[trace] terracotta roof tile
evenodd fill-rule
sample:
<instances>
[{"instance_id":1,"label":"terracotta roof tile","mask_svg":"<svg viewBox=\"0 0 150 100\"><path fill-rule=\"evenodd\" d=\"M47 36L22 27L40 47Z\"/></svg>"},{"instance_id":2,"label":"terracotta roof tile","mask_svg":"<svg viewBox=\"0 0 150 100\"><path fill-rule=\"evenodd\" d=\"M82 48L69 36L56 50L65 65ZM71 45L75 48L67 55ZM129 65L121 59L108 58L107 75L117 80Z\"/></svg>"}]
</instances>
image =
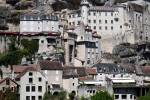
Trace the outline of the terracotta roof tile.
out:
<instances>
[{"instance_id":1,"label":"terracotta roof tile","mask_svg":"<svg viewBox=\"0 0 150 100\"><path fill-rule=\"evenodd\" d=\"M45 60L41 60L40 62L39 60L39 63L41 70L63 70L62 65L60 62L54 61Z\"/></svg>"},{"instance_id":2,"label":"terracotta roof tile","mask_svg":"<svg viewBox=\"0 0 150 100\"><path fill-rule=\"evenodd\" d=\"M97 72L96 68L86 68L86 72L90 75L96 75L97 73Z\"/></svg>"},{"instance_id":3,"label":"terracotta roof tile","mask_svg":"<svg viewBox=\"0 0 150 100\"><path fill-rule=\"evenodd\" d=\"M28 67L24 69L20 74L16 76L15 80L20 80L20 79L26 72L31 71L38 71L38 69L34 67Z\"/></svg>"},{"instance_id":4,"label":"terracotta roof tile","mask_svg":"<svg viewBox=\"0 0 150 100\"><path fill-rule=\"evenodd\" d=\"M30 64L32 65L13 65L13 69L14 73L22 73L25 69L29 67L33 67L36 68L38 66L34 64Z\"/></svg>"},{"instance_id":5,"label":"terracotta roof tile","mask_svg":"<svg viewBox=\"0 0 150 100\"><path fill-rule=\"evenodd\" d=\"M143 73L149 75L150 75L150 66L143 66L142 69Z\"/></svg>"},{"instance_id":6,"label":"terracotta roof tile","mask_svg":"<svg viewBox=\"0 0 150 100\"><path fill-rule=\"evenodd\" d=\"M0 84L4 82L5 80L9 80L16 84L17 85L19 85L17 82L12 79L8 77L5 78L1 80L0 79Z\"/></svg>"}]
</instances>

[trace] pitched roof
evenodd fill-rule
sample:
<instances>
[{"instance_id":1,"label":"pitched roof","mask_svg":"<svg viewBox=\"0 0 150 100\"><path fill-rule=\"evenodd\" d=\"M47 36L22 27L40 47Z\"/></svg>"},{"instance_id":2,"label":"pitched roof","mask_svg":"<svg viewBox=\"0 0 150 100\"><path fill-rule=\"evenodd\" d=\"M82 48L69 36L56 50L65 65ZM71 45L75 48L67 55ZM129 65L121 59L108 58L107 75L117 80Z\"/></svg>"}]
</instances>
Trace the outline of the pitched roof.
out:
<instances>
[{"instance_id":1,"label":"pitched roof","mask_svg":"<svg viewBox=\"0 0 150 100\"><path fill-rule=\"evenodd\" d=\"M24 69L20 74L16 76L15 80L20 80L21 77L24 76L26 72L33 71L38 71L38 69L33 67L28 67Z\"/></svg>"},{"instance_id":2,"label":"pitched roof","mask_svg":"<svg viewBox=\"0 0 150 100\"><path fill-rule=\"evenodd\" d=\"M143 74L148 75L150 75L150 66L143 66L141 67L142 69Z\"/></svg>"},{"instance_id":3,"label":"pitched roof","mask_svg":"<svg viewBox=\"0 0 150 100\"><path fill-rule=\"evenodd\" d=\"M85 67L78 67L68 66L63 67L66 68L66 67L72 69L76 69L77 71L78 76L81 77L87 76L87 73Z\"/></svg>"},{"instance_id":4,"label":"pitched roof","mask_svg":"<svg viewBox=\"0 0 150 100\"><path fill-rule=\"evenodd\" d=\"M90 75L96 75L97 73L97 72L96 68L92 68L88 67L87 69L86 67L86 72Z\"/></svg>"},{"instance_id":5,"label":"pitched roof","mask_svg":"<svg viewBox=\"0 0 150 100\"><path fill-rule=\"evenodd\" d=\"M0 79L0 84L7 80L9 80L16 84L17 85L19 85L17 82L12 79L8 77L5 78L1 80Z\"/></svg>"},{"instance_id":6,"label":"pitched roof","mask_svg":"<svg viewBox=\"0 0 150 100\"><path fill-rule=\"evenodd\" d=\"M22 73L25 69L29 67L33 67L36 68L38 66L35 64L31 64L29 65L13 65L13 69L14 73Z\"/></svg>"},{"instance_id":7,"label":"pitched roof","mask_svg":"<svg viewBox=\"0 0 150 100\"><path fill-rule=\"evenodd\" d=\"M77 72L77 69L76 69L72 67L64 67L63 70L63 78L67 78L78 77L79 76Z\"/></svg>"},{"instance_id":8,"label":"pitched roof","mask_svg":"<svg viewBox=\"0 0 150 100\"><path fill-rule=\"evenodd\" d=\"M130 3L129 6L131 9L137 12L138 12L142 13L143 11L143 7L140 5L134 3Z\"/></svg>"},{"instance_id":9,"label":"pitched roof","mask_svg":"<svg viewBox=\"0 0 150 100\"><path fill-rule=\"evenodd\" d=\"M40 61L39 62L39 63L41 70L63 70L62 64L60 62L56 61L42 60Z\"/></svg>"},{"instance_id":10,"label":"pitched roof","mask_svg":"<svg viewBox=\"0 0 150 100\"><path fill-rule=\"evenodd\" d=\"M93 66L97 68L97 72L100 73L111 73L115 74L122 73L131 73L129 72L133 73L132 72L128 70L128 69L116 64L112 63L99 63Z\"/></svg>"}]
</instances>

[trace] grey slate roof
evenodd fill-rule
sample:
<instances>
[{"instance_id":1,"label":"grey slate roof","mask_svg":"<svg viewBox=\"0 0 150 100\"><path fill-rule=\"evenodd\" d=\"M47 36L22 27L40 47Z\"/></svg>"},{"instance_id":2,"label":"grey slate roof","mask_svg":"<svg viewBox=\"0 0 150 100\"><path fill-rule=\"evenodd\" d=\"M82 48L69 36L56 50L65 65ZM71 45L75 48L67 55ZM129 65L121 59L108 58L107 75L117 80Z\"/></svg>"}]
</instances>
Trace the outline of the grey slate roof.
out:
<instances>
[{"instance_id":1,"label":"grey slate roof","mask_svg":"<svg viewBox=\"0 0 150 100\"><path fill-rule=\"evenodd\" d=\"M92 67L96 67L97 68L97 72L100 73L104 73L113 74L126 73L133 73L131 71L121 66L115 65L117 64L109 63L99 63L95 65Z\"/></svg>"},{"instance_id":2,"label":"grey slate roof","mask_svg":"<svg viewBox=\"0 0 150 100\"><path fill-rule=\"evenodd\" d=\"M41 14L37 13L39 14L24 14L20 15L20 20L23 21L36 21L47 20L54 21L58 21L58 17L55 15L49 15Z\"/></svg>"}]
</instances>

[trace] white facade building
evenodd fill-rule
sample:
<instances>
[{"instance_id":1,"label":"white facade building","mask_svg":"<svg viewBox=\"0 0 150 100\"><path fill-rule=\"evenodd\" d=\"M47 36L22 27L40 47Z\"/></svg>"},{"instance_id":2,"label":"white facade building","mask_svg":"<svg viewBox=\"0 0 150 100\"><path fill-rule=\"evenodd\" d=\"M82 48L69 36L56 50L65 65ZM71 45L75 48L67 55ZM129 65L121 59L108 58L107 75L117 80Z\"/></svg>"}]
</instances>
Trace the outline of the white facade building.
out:
<instances>
[{"instance_id":1,"label":"white facade building","mask_svg":"<svg viewBox=\"0 0 150 100\"><path fill-rule=\"evenodd\" d=\"M79 82L78 78L79 76L77 72L77 69L70 67L66 67L64 68L63 69L63 89L67 91L67 93L72 93L72 92L76 93L77 96L78 94L78 90Z\"/></svg>"},{"instance_id":2,"label":"white facade building","mask_svg":"<svg viewBox=\"0 0 150 100\"><path fill-rule=\"evenodd\" d=\"M145 38L139 39L144 36L145 32L143 28L143 26L147 27L143 24L143 4L142 6L129 1L130 2L120 3L119 3L115 5L107 5L109 4L102 6L94 6L91 4L86 0L82 0L81 3L80 7L78 10L74 11L68 11L68 13L65 13L68 15L66 19L68 19L68 26L73 25L73 26L77 26L81 23L83 22L86 25L90 26L92 30L97 31L98 34L101 35L102 39L101 40L102 51L105 52L109 52L111 53L114 46L116 45L124 42L128 42L132 44L143 41ZM148 32L149 28L149 26L147 29ZM144 20L148 20L148 17L147 19ZM148 16L148 15L149 14L145 15Z\"/></svg>"},{"instance_id":3,"label":"white facade building","mask_svg":"<svg viewBox=\"0 0 150 100\"><path fill-rule=\"evenodd\" d=\"M85 26L84 24L80 24L80 25L69 29L64 32L64 39L65 55L65 61L66 65L83 66L87 66L87 67L92 65L100 61L101 55L101 47L100 42L101 36L100 36L95 32L92 31L89 26Z\"/></svg>"},{"instance_id":4,"label":"white facade building","mask_svg":"<svg viewBox=\"0 0 150 100\"><path fill-rule=\"evenodd\" d=\"M43 97L45 92L46 92L46 78L43 73L42 73L36 69L32 67L28 67L30 68L26 68L21 74L16 77L16 81L19 83L20 87L20 100L42 100Z\"/></svg>"},{"instance_id":5,"label":"white facade building","mask_svg":"<svg viewBox=\"0 0 150 100\"><path fill-rule=\"evenodd\" d=\"M25 15L21 15L20 20L20 33L34 33L32 34L37 33L43 33L54 32L58 32L59 30L59 24L58 17L54 15L50 15L34 14L23 14Z\"/></svg>"},{"instance_id":6,"label":"white facade building","mask_svg":"<svg viewBox=\"0 0 150 100\"><path fill-rule=\"evenodd\" d=\"M62 88L62 84L63 82L62 78L63 72L62 64L59 62L54 61L42 60L43 61L39 61L40 68L43 72L44 73L45 73L47 81L48 81L47 86L48 84L48 91L51 91L53 89L55 92L55 88L53 88L53 84L54 85L56 86L56 84L58 88L56 89L60 88L58 89Z\"/></svg>"}]
</instances>

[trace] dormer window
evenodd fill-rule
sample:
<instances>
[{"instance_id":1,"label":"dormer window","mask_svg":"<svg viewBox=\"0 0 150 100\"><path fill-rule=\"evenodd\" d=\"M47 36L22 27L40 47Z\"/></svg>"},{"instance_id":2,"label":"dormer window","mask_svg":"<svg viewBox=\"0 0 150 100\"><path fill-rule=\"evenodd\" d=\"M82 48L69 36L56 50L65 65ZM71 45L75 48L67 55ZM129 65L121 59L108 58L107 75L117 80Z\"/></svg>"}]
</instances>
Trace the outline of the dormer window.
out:
<instances>
[{"instance_id":1,"label":"dormer window","mask_svg":"<svg viewBox=\"0 0 150 100\"><path fill-rule=\"evenodd\" d=\"M29 76L32 76L34 74L31 72L29 72Z\"/></svg>"}]
</instances>

